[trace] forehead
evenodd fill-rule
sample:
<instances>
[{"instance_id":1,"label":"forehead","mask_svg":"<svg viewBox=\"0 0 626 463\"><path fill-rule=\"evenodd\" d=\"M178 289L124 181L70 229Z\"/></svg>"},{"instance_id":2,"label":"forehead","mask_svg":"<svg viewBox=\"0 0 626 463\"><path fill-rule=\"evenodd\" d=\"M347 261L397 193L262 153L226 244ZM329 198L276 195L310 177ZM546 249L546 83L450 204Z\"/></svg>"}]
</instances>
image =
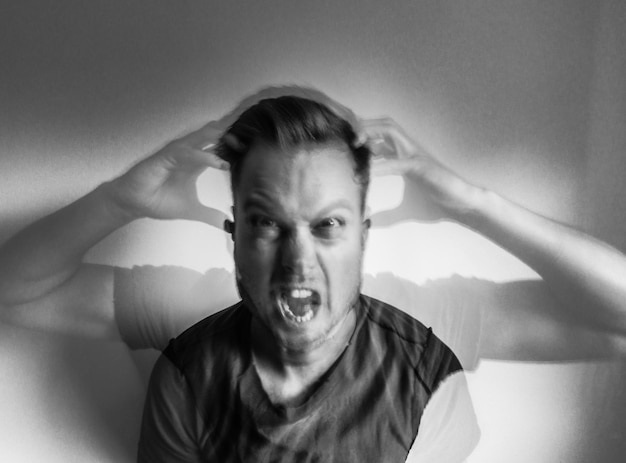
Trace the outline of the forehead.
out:
<instances>
[{"instance_id":1,"label":"forehead","mask_svg":"<svg viewBox=\"0 0 626 463\"><path fill-rule=\"evenodd\" d=\"M235 192L236 202L245 206L246 202L251 200L274 204L279 203L285 205L291 204L295 207L315 209L334 202L340 201L357 210L360 205L360 186L356 180L354 172L354 162L348 148L337 144L302 146L282 149L265 144L253 145L247 154L241 167L239 183Z\"/></svg>"}]
</instances>

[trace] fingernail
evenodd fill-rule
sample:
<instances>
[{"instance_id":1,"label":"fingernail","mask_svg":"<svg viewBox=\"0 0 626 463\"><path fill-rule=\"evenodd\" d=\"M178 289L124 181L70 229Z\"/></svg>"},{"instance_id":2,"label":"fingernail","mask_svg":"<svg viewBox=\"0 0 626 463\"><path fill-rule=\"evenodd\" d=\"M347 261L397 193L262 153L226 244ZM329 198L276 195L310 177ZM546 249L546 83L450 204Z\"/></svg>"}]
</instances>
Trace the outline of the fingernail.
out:
<instances>
[{"instance_id":1,"label":"fingernail","mask_svg":"<svg viewBox=\"0 0 626 463\"><path fill-rule=\"evenodd\" d=\"M206 152L210 151L215 147L215 143L213 142L211 142L201 148L201 150Z\"/></svg>"},{"instance_id":2,"label":"fingernail","mask_svg":"<svg viewBox=\"0 0 626 463\"><path fill-rule=\"evenodd\" d=\"M356 144L357 147L364 145L368 140L368 139L367 135L363 132L361 132L357 134Z\"/></svg>"}]
</instances>

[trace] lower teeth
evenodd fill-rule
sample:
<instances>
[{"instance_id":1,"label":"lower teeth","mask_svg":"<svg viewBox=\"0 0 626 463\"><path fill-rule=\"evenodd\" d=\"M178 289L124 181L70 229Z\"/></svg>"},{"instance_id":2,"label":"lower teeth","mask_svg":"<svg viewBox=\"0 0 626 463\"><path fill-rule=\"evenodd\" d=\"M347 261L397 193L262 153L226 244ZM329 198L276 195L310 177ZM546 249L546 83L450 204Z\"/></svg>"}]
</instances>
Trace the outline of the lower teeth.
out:
<instances>
[{"instance_id":1,"label":"lower teeth","mask_svg":"<svg viewBox=\"0 0 626 463\"><path fill-rule=\"evenodd\" d=\"M293 314L289 309L288 312L297 323L301 323L306 322L312 319L313 314L312 310L309 309L304 315L300 316Z\"/></svg>"},{"instance_id":2,"label":"lower teeth","mask_svg":"<svg viewBox=\"0 0 626 463\"><path fill-rule=\"evenodd\" d=\"M313 317L313 311L310 306L306 305L303 315L297 315L291 311L288 304L281 300L280 304L283 311L288 317L290 319L298 323L302 323L310 321Z\"/></svg>"}]
</instances>

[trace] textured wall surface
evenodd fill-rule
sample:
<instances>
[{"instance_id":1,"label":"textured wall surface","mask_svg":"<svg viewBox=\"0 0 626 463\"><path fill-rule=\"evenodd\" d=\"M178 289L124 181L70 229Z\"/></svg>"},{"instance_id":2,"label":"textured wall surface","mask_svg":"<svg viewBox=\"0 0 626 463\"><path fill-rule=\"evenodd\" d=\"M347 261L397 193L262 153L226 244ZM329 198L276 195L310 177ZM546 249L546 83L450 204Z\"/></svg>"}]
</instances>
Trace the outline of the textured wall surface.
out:
<instances>
[{"instance_id":1,"label":"textured wall surface","mask_svg":"<svg viewBox=\"0 0 626 463\"><path fill-rule=\"evenodd\" d=\"M152 0L92 2L27 0L0 4L0 241L22 226L89 191L177 135L224 114L244 96L265 85L300 84L316 86L364 116L391 115L428 148L464 176L544 215L582 227L624 250L626 146L626 7L619 1L424 0L295 2L286 0L213 2ZM0 325L0 460L17 462L132 461L144 391L143 378L124 346L70 339ZM535 365L484 361L469 379L484 436L471 462L552 462L623 461L626 398L614 385L624 383L624 367L610 362ZM455 272L501 280L527 274L523 266L488 243L479 248L496 262L476 255L476 239L469 231L446 228L440 233L424 225L406 224L374 233L367 265L370 271L391 270L418 281ZM136 263L175 263L202 269L212 266L232 266L223 234L195 224L139 222L111 236L89 255L93 261L125 265ZM413 234L429 246L415 246L410 252L418 267L403 267L399 260L407 261L406 246L390 247L384 233ZM219 177L206 194L220 207L228 207L227 189Z\"/></svg>"}]
</instances>

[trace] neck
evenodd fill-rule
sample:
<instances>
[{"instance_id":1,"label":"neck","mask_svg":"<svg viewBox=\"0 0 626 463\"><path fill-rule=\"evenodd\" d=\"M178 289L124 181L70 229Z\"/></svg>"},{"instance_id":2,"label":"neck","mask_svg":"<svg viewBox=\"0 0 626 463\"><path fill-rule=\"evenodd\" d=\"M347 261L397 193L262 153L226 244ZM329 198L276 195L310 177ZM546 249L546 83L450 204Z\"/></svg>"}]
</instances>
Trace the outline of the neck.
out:
<instances>
[{"instance_id":1,"label":"neck","mask_svg":"<svg viewBox=\"0 0 626 463\"><path fill-rule=\"evenodd\" d=\"M254 316L251 327L252 347L252 353L256 369L264 389L272 402L284 404L296 404L301 402L309 396L318 381L338 359L347 347L355 328L357 319L356 312L353 308L346 315L343 320L338 323L321 339L303 346L293 347L279 341L270 330Z\"/></svg>"},{"instance_id":2,"label":"neck","mask_svg":"<svg viewBox=\"0 0 626 463\"><path fill-rule=\"evenodd\" d=\"M310 342L299 344L291 344L276 337L272 331L257 318L253 317L251 327L252 349L256 358L266 358L282 368L308 368L319 363L333 363L345 349L351 337L356 325L356 312L352 308L340 321L321 337Z\"/></svg>"}]
</instances>

